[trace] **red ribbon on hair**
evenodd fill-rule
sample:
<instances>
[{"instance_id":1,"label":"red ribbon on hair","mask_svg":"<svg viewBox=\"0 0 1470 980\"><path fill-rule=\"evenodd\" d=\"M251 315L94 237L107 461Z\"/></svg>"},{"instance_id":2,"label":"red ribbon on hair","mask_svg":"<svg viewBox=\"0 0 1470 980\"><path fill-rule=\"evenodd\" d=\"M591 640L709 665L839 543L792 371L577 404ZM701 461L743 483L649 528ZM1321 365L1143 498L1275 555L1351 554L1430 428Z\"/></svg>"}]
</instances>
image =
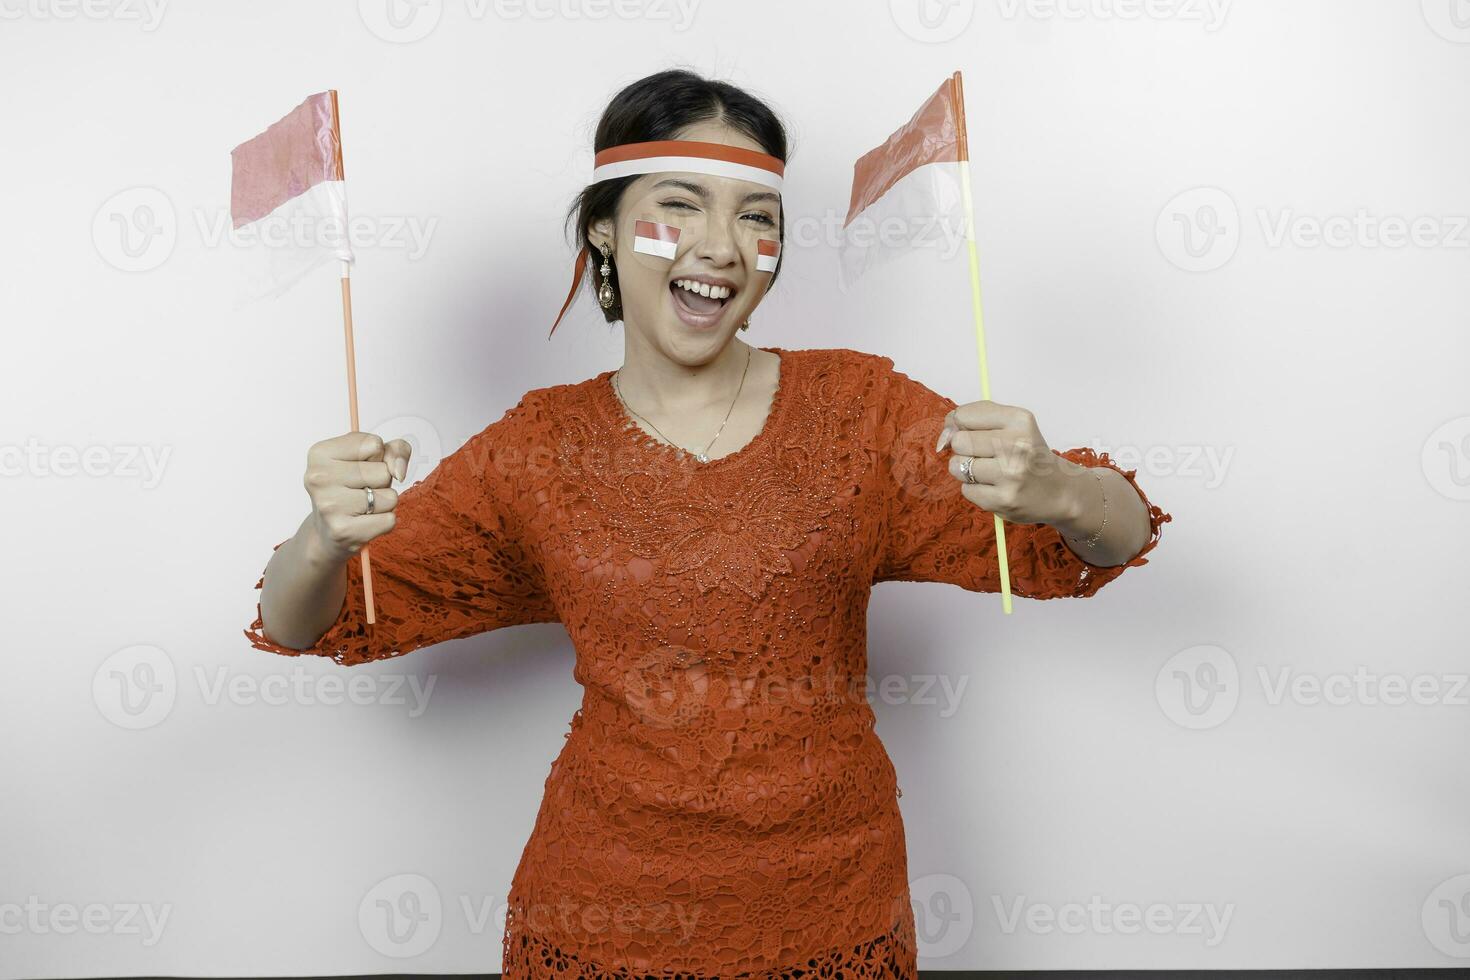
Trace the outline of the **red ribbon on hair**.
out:
<instances>
[{"instance_id":1,"label":"red ribbon on hair","mask_svg":"<svg viewBox=\"0 0 1470 980\"><path fill-rule=\"evenodd\" d=\"M585 270L589 255L589 248L584 244L576 260L570 289L553 326L548 334L548 341L568 308L575 295Z\"/></svg>"}]
</instances>

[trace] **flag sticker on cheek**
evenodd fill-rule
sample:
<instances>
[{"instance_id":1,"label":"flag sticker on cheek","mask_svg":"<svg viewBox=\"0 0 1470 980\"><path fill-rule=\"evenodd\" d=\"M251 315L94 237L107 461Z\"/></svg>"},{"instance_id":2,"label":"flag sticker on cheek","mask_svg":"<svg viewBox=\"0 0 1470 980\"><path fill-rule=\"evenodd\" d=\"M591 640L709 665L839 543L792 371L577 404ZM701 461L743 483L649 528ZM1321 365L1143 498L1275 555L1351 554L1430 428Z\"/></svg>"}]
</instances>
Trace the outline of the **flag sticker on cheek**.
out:
<instances>
[{"instance_id":1,"label":"flag sticker on cheek","mask_svg":"<svg viewBox=\"0 0 1470 980\"><path fill-rule=\"evenodd\" d=\"M680 233L680 229L674 226L641 219L635 222L633 245L633 251L671 260L675 258Z\"/></svg>"},{"instance_id":2,"label":"flag sticker on cheek","mask_svg":"<svg viewBox=\"0 0 1470 980\"><path fill-rule=\"evenodd\" d=\"M780 249L780 243L775 239L758 239L758 248L756 270L760 272L774 272L777 266Z\"/></svg>"}]
</instances>

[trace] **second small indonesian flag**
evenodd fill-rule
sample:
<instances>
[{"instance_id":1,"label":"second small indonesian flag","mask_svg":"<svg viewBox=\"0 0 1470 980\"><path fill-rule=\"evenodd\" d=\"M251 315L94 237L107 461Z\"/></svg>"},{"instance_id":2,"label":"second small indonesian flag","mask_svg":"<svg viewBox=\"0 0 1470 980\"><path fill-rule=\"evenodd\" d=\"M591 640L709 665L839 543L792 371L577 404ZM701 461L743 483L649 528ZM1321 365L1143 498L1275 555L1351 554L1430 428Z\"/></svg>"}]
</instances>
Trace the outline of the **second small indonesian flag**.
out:
<instances>
[{"instance_id":1,"label":"second small indonesian flag","mask_svg":"<svg viewBox=\"0 0 1470 980\"><path fill-rule=\"evenodd\" d=\"M933 248L963 233L967 223L959 168L968 165L964 136L963 105L957 75L946 79L912 116L881 145L867 152L855 162L849 210L843 225L843 241L840 248L839 281L844 290L871 267L918 248Z\"/></svg>"},{"instance_id":2,"label":"second small indonesian flag","mask_svg":"<svg viewBox=\"0 0 1470 980\"><path fill-rule=\"evenodd\" d=\"M777 267L780 249L779 241L771 239L759 239L756 270L762 272L774 272Z\"/></svg>"}]
</instances>

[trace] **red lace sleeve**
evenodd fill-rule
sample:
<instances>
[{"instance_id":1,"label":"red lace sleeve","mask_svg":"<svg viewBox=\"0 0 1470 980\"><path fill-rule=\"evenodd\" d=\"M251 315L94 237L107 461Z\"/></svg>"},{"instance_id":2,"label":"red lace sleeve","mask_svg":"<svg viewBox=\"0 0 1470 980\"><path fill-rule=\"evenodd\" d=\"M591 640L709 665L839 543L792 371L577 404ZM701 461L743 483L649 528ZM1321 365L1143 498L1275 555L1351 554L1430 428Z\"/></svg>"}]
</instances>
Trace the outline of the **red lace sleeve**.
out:
<instances>
[{"instance_id":1,"label":"red lace sleeve","mask_svg":"<svg viewBox=\"0 0 1470 980\"><path fill-rule=\"evenodd\" d=\"M256 620L244 632L255 648L284 655L316 654L349 666L401 655L421 647L506 626L559 621L536 556L524 547L513 506L514 480L494 451L515 409L438 463L429 475L400 493L395 528L371 542L369 551L375 606L375 624L367 625L360 556L348 560L346 597L338 619L311 648L296 650L271 642L264 634L258 599ZM264 573L254 588L263 589Z\"/></svg>"},{"instance_id":2,"label":"red lace sleeve","mask_svg":"<svg viewBox=\"0 0 1470 980\"><path fill-rule=\"evenodd\" d=\"M969 501L948 469L949 453L934 453L944 417L957 403L893 368L891 360L885 357L889 378L877 441L886 475L885 535L872 581L939 581L977 592L1001 591L993 515ZM1083 466L1105 465L1123 474L1149 507L1151 538L1136 556L1120 566L1094 566L1075 554L1051 524L1004 524L1012 594L1026 598L1089 597L1129 567L1146 564L1146 555L1158 544L1162 524L1173 519L1148 500L1136 481L1136 471L1124 471L1086 446L1055 453Z\"/></svg>"}]
</instances>

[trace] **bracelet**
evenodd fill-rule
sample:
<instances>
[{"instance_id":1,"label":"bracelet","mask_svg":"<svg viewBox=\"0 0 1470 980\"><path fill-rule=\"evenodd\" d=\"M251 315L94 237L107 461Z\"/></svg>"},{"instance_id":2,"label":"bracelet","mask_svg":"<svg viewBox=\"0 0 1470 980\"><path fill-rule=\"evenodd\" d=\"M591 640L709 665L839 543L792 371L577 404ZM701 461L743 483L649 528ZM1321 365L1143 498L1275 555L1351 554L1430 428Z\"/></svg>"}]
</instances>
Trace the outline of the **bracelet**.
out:
<instances>
[{"instance_id":1,"label":"bracelet","mask_svg":"<svg viewBox=\"0 0 1470 980\"><path fill-rule=\"evenodd\" d=\"M1100 475L1096 470L1096 468L1092 468L1093 475L1097 480L1103 495L1103 519L1100 527L1084 542L1088 548L1095 548L1100 539L1107 522L1107 497L1106 490Z\"/></svg>"}]
</instances>

